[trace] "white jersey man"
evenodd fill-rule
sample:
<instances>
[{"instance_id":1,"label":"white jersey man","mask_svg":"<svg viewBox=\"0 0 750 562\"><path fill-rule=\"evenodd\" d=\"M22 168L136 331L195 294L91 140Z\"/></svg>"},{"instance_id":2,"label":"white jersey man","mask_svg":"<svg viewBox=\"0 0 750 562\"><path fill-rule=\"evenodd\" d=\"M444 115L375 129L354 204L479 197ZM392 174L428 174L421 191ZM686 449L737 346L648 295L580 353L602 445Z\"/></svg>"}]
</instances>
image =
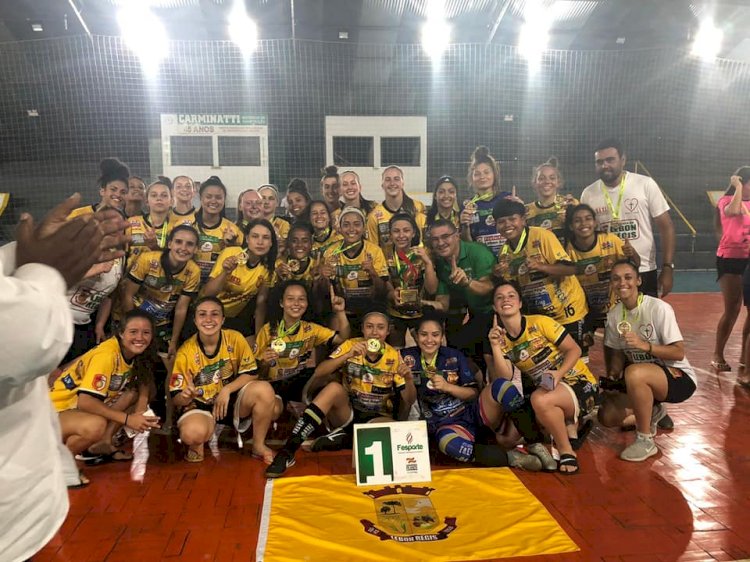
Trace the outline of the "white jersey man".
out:
<instances>
[{"instance_id":1,"label":"white jersey man","mask_svg":"<svg viewBox=\"0 0 750 562\"><path fill-rule=\"evenodd\" d=\"M598 144L595 153L595 167L600 179L584 189L580 201L592 207L595 211L598 224L602 230L614 233L624 240L628 240L638 253L641 259L640 270L642 281L641 291L651 296L666 296L673 288L673 279L675 239L674 226L669 214L669 207L659 187L653 179L647 176L625 171L626 157L620 142L614 139L608 139ZM652 219L660 233L662 260L662 272L657 278L656 246L653 234Z\"/></svg>"}]
</instances>

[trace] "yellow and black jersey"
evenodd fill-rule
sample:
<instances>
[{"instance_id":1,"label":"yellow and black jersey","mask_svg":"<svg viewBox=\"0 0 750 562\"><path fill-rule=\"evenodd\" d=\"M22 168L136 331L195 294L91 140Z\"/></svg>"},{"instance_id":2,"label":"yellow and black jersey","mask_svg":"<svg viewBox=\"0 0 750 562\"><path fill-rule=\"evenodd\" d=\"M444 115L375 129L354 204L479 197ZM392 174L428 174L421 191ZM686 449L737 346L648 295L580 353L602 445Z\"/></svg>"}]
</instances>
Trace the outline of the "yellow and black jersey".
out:
<instances>
[{"instance_id":1,"label":"yellow and black jersey","mask_svg":"<svg viewBox=\"0 0 750 562\"><path fill-rule=\"evenodd\" d=\"M369 273L364 269L363 264L369 255L378 276L385 280L388 280L388 267L382 251L377 245L365 240L362 245L352 258L341 250L346 247L342 243L328 247L322 259L331 264L335 264L335 283L341 287L346 304L347 314L359 314L370 307L374 296L373 291L373 283Z\"/></svg>"},{"instance_id":2,"label":"yellow and black jersey","mask_svg":"<svg viewBox=\"0 0 750 562\"><path fill-rule=\"evenodd\" d=\"M87 205L75 209L68 215L66 221L77 217L84 216L90 214L95 214L97 205Z\"/></svg>"},{"instance_id":3,"label":"yellow and black jersey","mask_svg":"<svg viewBox=\"0 0 750 562\"><path fill-rule=\"evenodd\" d=\"M384 249L390 241L389 221L396 213L406 213L402 208L395 211L391 210L383 203L377 205L367 217L367 222L366 227L368 240L373 243ZM415 210L414 217L421 233L425 230L426 222L425 210L424 206L420 201L414 200Z\"/></svg>"},{"instance_id":4,"label":"yellow and black jersey","mask_svg":"<svg viewBox=\"0 0 750 562\"><path fill-rule=\"evenodd\" d=\"M576 266L577 271L576 276L585 293L589 311L597 319L604 319L608 311L615 302L615 298L610 286L610 276L612 268L615 262L625 257L623 249L624 242L617 236L609 233L599 233L595 234L595 242L591 248L585 249L579 249L570 241L567 246L567 252Z\"/></svg>"},{"instance_id":5,"label":"yellow and black jersey","mask_svg":"<svg viewBox=\"0 0 750 562\"><path fill-rule=\"evenodd\" d=\"M196 209L194 208L184 213L180 213L173 209L170 211L168 228L170 231L177 226L184 225L190 226L197 229L196 222Z\"/></svg>"},{"instance_id":6,"label":"yellow and black jersey","mask_svg":"<svg viewBox=\"0 0 750 562\"><path fill-rule=\"evenodd\" d=\"M168 281L161 263L161 251L153 251L140 254L127 275L132 282L139 284L140 288L134 297L134 307L145 311L152 315L156 326L171 325L174 309L180 296L185 295L192 298L198 293L200 281L200 272L197 265L193 261L188 261L182 270L173 274L170 282Z\"/></svg>"},{"instance_id":7,"label":"yellow and black jersey","mask_svg":"<svg viewBox=\"0 0 750 562\"><path fill-rule=\"evenodd\" d=\"M338 243L340 244L343 239L342 235L332 228L329 228L327 233L321 236L313 235L311 256L317 259L323 256L325 252L329 247Z\"/></svg>"},{"instance_id":8,"label":"yellow and black jersey","mask_svg":"<svg viewBox=\"0 0 750 562\"><path fill-rule=\"evenodd\" d=\"M276 261L275 271L276 275L274 277L278 280L278 273L279 265L285 264L289 267L291 274L290 279L298 280L303 282L310 288L315 277L317 276L318 266L317 260L310 258L303 260L299 260L291 258L284 258ZM271 284L275 285L277 281L275 281Z\"/></svg>"},{"instance_id":9,"label":"yellow and black jersey","mask_svg":"<svg viewBox=\"0 0 750 562\"><path fill-rule=\"evenodd\" d=\"M287 379L293 377L307 368L314 368L315 364L307 364L313 359L312 354L315 347L324 344L331 344L336 332L330 329L311 322L301 321L298 327L291 332L286 333L282 339L287 347L280 353L275 365L270 367L268 373L268 379L272 381ZM256 337L256 343L255 348L257 357L261 357L272 341L278 338L276 331L271 329L271 325L266 323Z\"/></svg>"},{"instance_id":10,"label":"yellow and black jersey","mask_svg":"<svg viewBox=\"0 0 750 562\"><path fill-rule=\"evenodd\" d=\"M148 215L136 215L128 219L128 227L126 232L130 237L130 242L126 267L130 269L139 255L146 252L152 251L146 243L145 235L149 231L154 231L157 243L161 249L167 247L167 237L170 231L169 224L169 216L160 226L154 226L151 221Z\"/></svg>"},{"instance_id":11,"label":"yellow and black jersey","mask_svg":"<svg viewBox=\"0 0 750 562\"><path fill-rule=\"evenodd\" d=\"M244 236L237 225L223 217L221 221L216 227L208 227L197 220L195 226L199 234L198 248L195 255L194 259L200 268L201 272L201 283L205 284L220 254L227 246L225 242L225 237L227 230L231 237L234 237L234 245L228 247L238 247L242 245L244 241Z\"/></svg>"},{"instance_id":12,"label":"yellow and black jersey","mask_svg":"<svg viewBox=\"0 0 750 562\"><path fill-rule=\"evenodd\" d=\"M561 244L565 244L565 235L564 230L566 210L569 206L574 206L579 204L578 200L569 195L565 196L558 194L552 204L547 206L543 206L537 201L526 204L526 221L528 226L536 226L553 232Z\"/></svg>"},{"instance_id":13,"label":"yellow and black jersey","mask_svg":"<svg viewBox=\"0 0 750 562\"><path fill-rule=\"evenodd\" d=\"M546 316L538 315L523 315L522 320L522 330L517 338L512 338L506 331L502 344L503 354L521 371L525 390L528 391L540 385L542 374L551 370L558 370L565 359L558 347L567 334L565 328L554 320ZM583 376L592 384L596 384L597 380L580 358L574 366L563 378L573 385ZM488 345L484 353L492 354Z\"/></svg>"},{"instance_id":14,"label":"yellow and black jersey","mask_svg":"<svg viewBox=\"0 0 750 562\"><path fill-rule=\"evenodd\" d=\"M169 392L174 396L188 386L188 381L191 381L196 390L197 395L193 402L185 407L186 410L197 408L211 411L216 397L225 386L241 375L253 375L257 369L256 360L249 345L242 334L234 330L221 329L217 348L212 355L207 355L197 333L184 342L177 351L169 385Z\"/></svg>"},{"instance_id":15,"label":"yellow and black jersey","mask_svg":"<svg viewBox=\"0 0 750 562\"><path fill-rule=\"evenodd\" d=\"M359 356L348 359L341 369L343 385L349 394L352 405L357 411L376 416L393 416L393 399L396 393L402 391L407 383L397 370L401 359L397 350L383 342L380 354L375 362L370 361L366 356ZM344 341L329 357L335 359L349 352L354 345L364 340L364 338L354 338Z\"/></svg>"},{"instance_id":16,"label":"yellow and black jersey","mask_svg":"<svg viewBox=\"0 0 750 562\"><path fill-rule=\"evenodd\" d=\"M388 313L392 316L403 318L417 318L422 316L422 306L421 302L424 295L425 264L420 257L409 251L396 253L393 244L388 244L384 252L388 268L390 281L400 298L402 304L394 306L389 299L388 306Z\"/></svg>"},{"instance_id":17,"label":"yellow and black jersey","mask_svg":"<svg viewBox=\"0 0 750 562\"><path fill-rule=\"evenodd\" d=\"M518 281L521 288L525 311L534 314L544 314L553 318L561 324L568 324L584 318L588 311L585 295L576 277L572 276L554 278L543 272L530 270L529 263L534 261L546 264L554 264L560 262L573 263L552 232L538 227L527 227L525 234L519 242L519 247L512 249L510 243L503 245L498 259L499 263L507 265L507 272L504 277Z\"/></svg>"},{"instance_id":18,"label":"yellow and black jersey","mask_svg":"<svg viewBox=\"0 0 750 562\"><path fill-rule=\"evenodd\" d=\"M66 369L55 380L50 391L50 397L55 408L59 412L77 408L79 393L89 394L109 405L123 392L131 379L132 373L132 363L126 362L122 354L119 342L116 337L111 337L79 357Z\"/></svg>"},{"instance_id":19,"label":"yellow and black jersey","mask_svg":"<svg viewBox=\"0 0 750 562\"><path fill-rule=\"evenodd\" d=\"M217 296L223 304L225 309L225 316L232 318L237 316L245 307L250 300L257 295L263 284L270 286L272 282L272 276L266 266L259 262L253 266L248 263L243 264L239 263L235 269L227 275L224 287ZM217 277L223 272L223 264L228 258L241 255L246 251L242 248L233 246L227 248L220 253L209 275L210 280Z\"/></svg>"}]
</instances>

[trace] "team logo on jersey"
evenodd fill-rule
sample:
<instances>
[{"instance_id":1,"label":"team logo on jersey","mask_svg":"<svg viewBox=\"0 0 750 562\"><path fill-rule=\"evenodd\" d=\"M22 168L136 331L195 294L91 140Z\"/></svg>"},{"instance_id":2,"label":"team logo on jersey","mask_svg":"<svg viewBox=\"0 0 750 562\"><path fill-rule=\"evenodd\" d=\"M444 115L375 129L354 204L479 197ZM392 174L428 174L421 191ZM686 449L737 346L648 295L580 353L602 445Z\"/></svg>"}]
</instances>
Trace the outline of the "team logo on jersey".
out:
<instances>
[{"instance_id":1,"label":"team logo on jersey","mask_svg":"<svg viewBox=\"0 0 750 562\"><path fill-rule=\"evenodd\" d=\"M290 350L288 355L290 359L294 359L299 355L300 351L299 349L295 347Z\"/></svg>"},{"instance_id":2,"label":"team logo on jersey","mask_svg":"<svg viewBox=\"0 0 750 562\"><path fill-rule=\"evenodd\" d=\"M358 271L354 270L352 271L350 271L347 275L347 279L350 280L357 280L358 276Z\"/></svg>"},{"instance_id":3,"label":"team logo on jersey","mask_svg":"<svg viewBox=\"0 0 750 562\"><path fill-rule=\"evenodd\" d=\"M184 380L184 378L182 374L180 374L176 373L172 375L170 382L170 387L175 388L181 388L183 384Z\"/></svg>"},{"instance_id":4,"label":"team logo on jersey","mask_svg":"<svg viewBox=\"0 0 750 562\"><path fill-rule=\"evenodd\" d=\"M65 376L60 379L62 383L66 389L71 390L75 389L76 386L75 383L70 375Z\"/></svg>"},{"instance_id":5,"label":"team logo on jersey","mask_svg":"<svg viewBox=\"0 0 750 562\"><path fill-rule=\"evenodd\" d=\"M495 220L493 216L492 215L488 215L485 220L486 225L489 226L494 226L495 224Z\"/></svg>"},{"instance_id":6,"label":"team logo on jersey","mask_svg":"<svg viewBox=\"0 0 750 562\"><path fill-rule=\"evenodd\" d=\"M442 523L436 509L429 496L435 488L397 485L368 491L363 494L373 499L376 523L366 519L360 519L366 533L378 537L381 541L390 540L403 543L442 541L457 528L456 517L446 517Z\"/></svg>"},{"instance_id":7,"label":"team logo on jersey","mask_svg":"<svg viewBox=\"0 0 750 562\"><path fill-rule=\"evenodd\" d=\"M520 361L524 361L528 359L529 358L529 354L527 350L525 349L523 349L519 351L518 356Z\"/></svg>"},{"instance_id":8,"label":"team logo on jersey","mask_svg":"<svg viewBox=\"0 0 750 562\"><path fill-rule=\"evenodd\" d=\"M213 243L211 242L204 242L201 246L201 251L205 252L209 252L213 250Z\"/></svg>"},{"instance_id":9,"label":"team logo on jersey","mask_svg":"<svg viewBox=\"0 0 750 562\"><path fill-rule=\"evenodd\" d=\"M410 368L413 368L416 364L414 356L410 355L405 355L403 358L404 363Z\"/></svg>"},{"instance_id":10,"label":"team logo on jersey","mask_svg":"<svg viewBox=\"0 0 750 562\"><path fill-rule=\"evenodd\" d=\"M631 212L636 211L634 210L638 208L639 203L637 199L636 198L633 198L629 199L625 199L623 203L626 209Z\"/></svg>"},{"instance_id":11,"label":"team logo on jersey","mask_svg":"<svg viewBox=\"0 0 750 562\"><path fill-rule=\"evenodd\" d=\"M362 375L362 381L367 384L372 384L374 381L374 377L372 373L366 372Z\"/></svg>"},{"instance_id":12,"label":"team logo on jersey","mask_svg":"<svg viewBox=\"0 0 750 562\"><path fill-rule=\"evenodd\" d=\"M595 264L587 264L584 270L584 274L586 275L590 275L595 274L597 270Z\"/></svg>"},{"instance_id":13,"label":"team logo on jersey","mask_svg":"<svg viewBox=\"0 0 750 562\"><path fill-rule=\"evenodd\" d=\"M653 334L654 330L653 326L650 322L649 324L640 326L640 330L641 334L645 337L646 340L650 340L650 339Z\"/></svg>"},{"instance_id":14,"label":"team logo on jersey","mask_svg":"<svg viewBox=\"0 0 750 562\"><path fill-rule=\"evenodd\" d=\"M159 267L159 262L156 260L151 260L149 264L149 265L151 269L155 269Z\"/></svg>"},{"instance_id":15,"label":"team logo on jersey","mask_svg":"<svg viewBox=\"0 0 750 562\"><path fill-rule=\"evenodd\" d=\"M543 228L547 229L551 229L552 227L552 221L548 219L544 219L546 220L543 220L540 226Z\"/></svg>"},{"instance_id":16,"label":"team logo on jersey","mask_svg":"<svg viewBox=\"0 0 750 562\"><path fill-rule=\"evenodd\" d=\"M103 391L106 386L107 378L104 374L99 374L94 376L93 383L93 388L98 391Z\"/></svg>"}]
</instances>

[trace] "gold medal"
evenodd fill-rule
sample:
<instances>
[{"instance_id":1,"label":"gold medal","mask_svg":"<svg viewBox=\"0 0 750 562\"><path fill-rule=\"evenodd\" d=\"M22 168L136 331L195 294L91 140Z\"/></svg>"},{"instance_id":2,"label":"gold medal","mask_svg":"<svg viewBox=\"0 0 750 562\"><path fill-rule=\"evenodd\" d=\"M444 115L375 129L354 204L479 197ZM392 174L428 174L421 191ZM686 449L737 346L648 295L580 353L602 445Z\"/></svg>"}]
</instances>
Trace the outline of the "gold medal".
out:
<instances>
[{"instance_id":1,"label":"gold medal","mask_svg":"<svg viewBox=\"0 0 750 562\"><path fill-rule=\"evenodd\" d=\"M275 352L279 354L284 352L287 346L285 342L282 338L275 338L271 343L271 349Z\"/></svg>"},{"instance_id":2,"label":"gold medal","mask_svg":"<svg viewBox=\"0 0 750 562\"><path fill-rule=\"evenodd\" d=\"M299 261L295 259L290 259L286 262L289 268L292 273L298 273L300 269L300 265L301 265Z\"/></svg>"},{"instance_id":3,"label":"gold medal","mask_svg":"<svg viewBox=\"0 0 750 562\"><path fill-rule=\"evenodd\" d=\"M631 331L631 324L624 320L618 323L616 328L618 333L622 336Z\"/></svg>"},{"instance_id":4,"label":"gold medal","mask_svg":"<svg viewBox=\"0 0 750 562\"><path fill-rule=\"evenodd\" d=\"M374 338L372 338L367 340L367 351L371 353L376 353L380 351L381 349L381 344L379 340Z\"/></svg>"},{"instance_id":5,"label":"gold medal","mask_svg":"<svg viewBox=\"0 0 750 562\"><path fill-rule=\"evenodd\" d=\"M239 254L236 257L238 265L245 265L247 262L249 257L246 251L244 251Z\"/></svg>"}]
</instances>

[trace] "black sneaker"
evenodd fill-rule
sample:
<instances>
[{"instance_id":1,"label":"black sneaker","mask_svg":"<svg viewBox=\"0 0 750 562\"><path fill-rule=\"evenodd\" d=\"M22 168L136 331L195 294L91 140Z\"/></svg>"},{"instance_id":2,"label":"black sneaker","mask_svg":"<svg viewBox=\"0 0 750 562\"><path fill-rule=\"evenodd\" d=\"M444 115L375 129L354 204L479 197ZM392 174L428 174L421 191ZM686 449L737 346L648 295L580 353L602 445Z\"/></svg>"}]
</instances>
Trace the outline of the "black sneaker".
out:
<instances>
[{"instance_id":1,"label":"black sneaker","mask_svg":"<svg viewBox=\"0 0 750 562\"><path fill-rule=\"evenodd\" d=\"M277 478L283 475L287 469L295 465L296 462L293 454L285 449L281 449L276 455L272 463L267 468L265 472L265 478Z\"/></svg>"},{"instance_id":2,"label":"black sneaker","mask_svg":"<svg viewBox=\"0 0 750 562\"><path fill-rule=\"evenodd\" d=\"M352 436L346 431L342 429L338 429L326 435L317 438L313 443L310 450L314 452L325 451L337 451L353 447L352 446Z\"/></svg>"},{"instance_id":3,"label":"black sneaker","mask_svg":"<svg viewBox=\"0 0 750 562\"><path fill-rule=\"evenodd\" d=\"M670 430L674 428L674 423L671 417L666 413L657 423L658 428L666 430Z\"/></svg>"}]
</instances>

